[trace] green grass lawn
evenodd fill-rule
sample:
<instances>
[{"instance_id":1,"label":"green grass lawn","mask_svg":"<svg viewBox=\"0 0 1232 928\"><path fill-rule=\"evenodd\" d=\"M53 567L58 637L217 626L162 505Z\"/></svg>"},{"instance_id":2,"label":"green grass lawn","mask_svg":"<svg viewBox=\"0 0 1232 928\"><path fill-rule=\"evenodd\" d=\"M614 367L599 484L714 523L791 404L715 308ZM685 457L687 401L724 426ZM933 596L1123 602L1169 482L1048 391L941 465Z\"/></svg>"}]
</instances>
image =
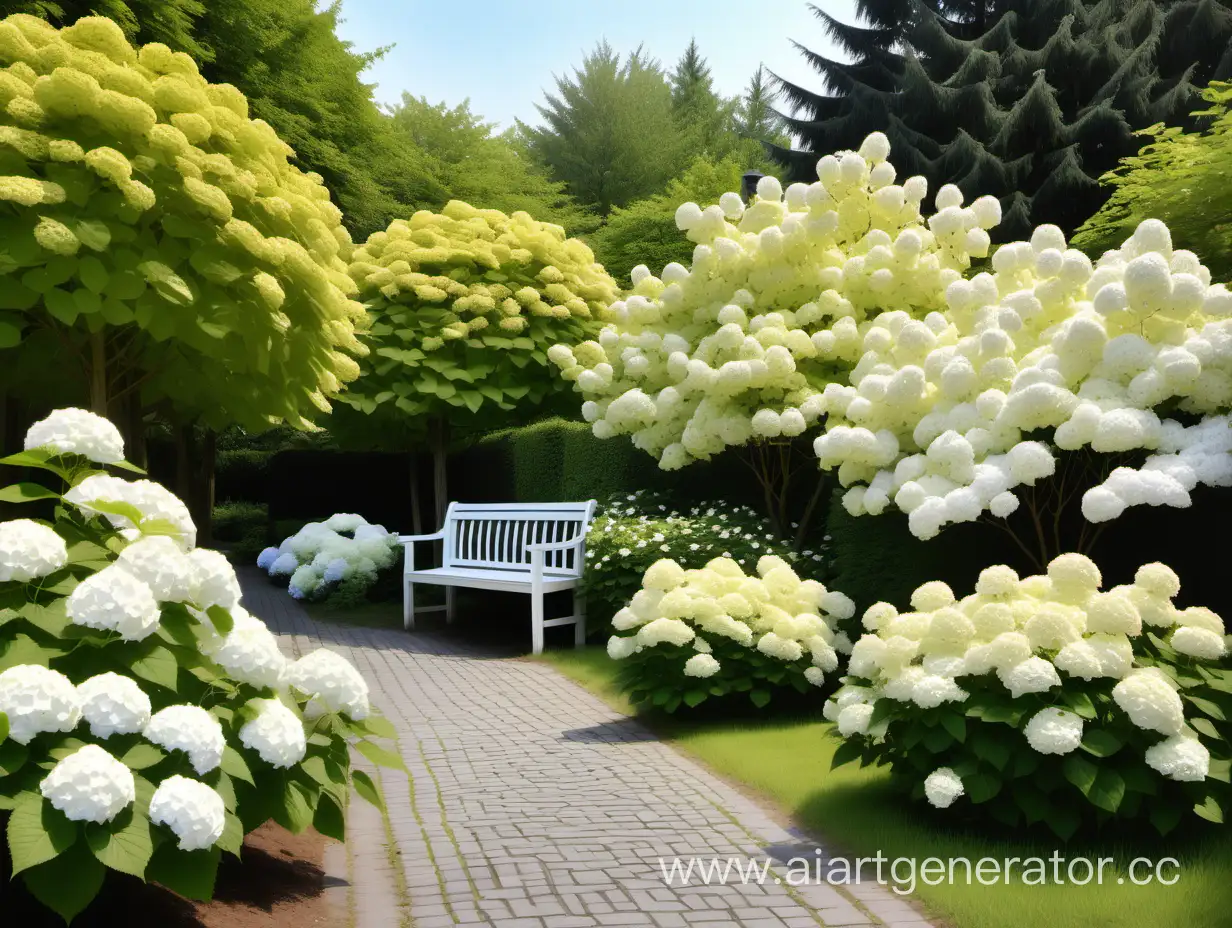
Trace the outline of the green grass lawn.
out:
<instances>
[{"instance_id":1,"label":"green grass lawn","mask_svg":"<svg viewBox=\"0 0 1232 928\"><path fill-rule=\"evenodd\" d=\"M682 719L649 717L648 722L662 737L750 791L768 798L805 828L818 834L850 857L884 853L888 858L913 857L919 865L926 858L1008 858L1049 857L1056 849L1067 857L1116 858L1105 870L1105 885L916 885L916 895L930 911L958 928L1217 928L1232 925L1232 836L1227 829L1206 831L1202 837L1144 840L1140 846L1063 846L1059 843L999 840L946 828L944 814L910 804L888 789L886 772L845 766L830 772L830 759L840 740L822 722L805 719L773 719L735 724L691 723ZM624 712L631 709L614 684L615 665L600 648L549 651L541 658ZM1172 856L1181 860L1180 879L1174 886L1115 884L1133 858L1141 856L1154 859Z\"/></svg>"}]
</instances>

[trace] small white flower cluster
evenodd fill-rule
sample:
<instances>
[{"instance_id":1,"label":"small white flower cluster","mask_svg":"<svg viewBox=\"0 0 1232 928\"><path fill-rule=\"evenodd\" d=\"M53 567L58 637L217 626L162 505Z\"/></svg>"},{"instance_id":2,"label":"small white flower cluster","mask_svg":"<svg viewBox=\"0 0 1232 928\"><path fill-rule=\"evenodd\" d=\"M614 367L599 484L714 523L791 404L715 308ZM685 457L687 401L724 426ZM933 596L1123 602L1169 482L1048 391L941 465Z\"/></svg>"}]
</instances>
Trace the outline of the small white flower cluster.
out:
<instances>
[{"instance_id":1,"label":"small white flower cluster","mask_svg":"<svg viewBox=\"0 0 1232 928\"><path fill-rule=\"evenodd\" d=\"M615 630L634 634L611 636L607 653L616 661L662 643L697 651L684 665L685 676L708 677L722 669L706 636L728 639L789 664L808 656L811 665L803 672L811 684L821 685L826 674L838 668L838 652L850 648L844 634L835 632L835 622L852 617L856 608L848 597L813 580L801 580L784 559L771 554L758 559L756 575L748 576L732 558L715 557L702 568L685 570L673 559L660 559L645 572L642 589L611 620Z\"/></svg>"},{"instance_id":2,"label":"small white flower cluster","mask_svg":"<svg viewBox=\"0 0 1232 928\"><path fill-rule=\"evenodd\" d=\"M272 577L290 576L288 591L293 598L299 599L320 597L345 579L358 578L369 584L375 581L377 572L393 565L401 551L397 534L386 531L383 526L371 524L358 514L340 512L324 522L310 522L276 547L266 548L257 558L257 565Z\"/></svg>"},{"instance_id":3,"label":"small white flower cluster","mask_svg":"<svg viewBox=\"0 0 1232 928\"><path fill-rule=\"evenodd\" d=\"M67 732L76 727L81 717L81 704L76 688L64 674L41 666L23 664L11 667L0 673L0 712L7 717L9 729L8 738L20 744L28 744L36 735L46 732Z\"/></svg>"},{"instance_id":4,"label":"small white flower cluster","mask_svg":"<svg viewBox=\"0 0 1232 928\"><path fill-rule=\"evenodd\" d=\"M88 678L77 686L77 694L80 701L83 719L88 723L92 736L104 739L116 734L123 735L141 733L151 719L151 703L149 697L133 679L113 672L108 672Z\"/></svg>"},{"instance_id":5,"label":"small white flower cluster","mask_svg":"<svg viewBox=\"0 0 1232 928\"><path fill-rule=\"evenodd\" d=\"M949 184L937 193L937 212L926 221L919 210L928 188L921 176L897 185L886 136L874 132L857 151L820 159L817 183L790 185L785 192L772 176L759 181L756 200L746 208L735 193L704 209L687 202L677 210L677 225L697 244L690 269L670 263L656 279L643 265L633 270L633 293L610 307L615 321L604 327L596 341L553 346L548 356L585 397L582 413L600 439L627 433L665 469L675 469L754 439L800 435L825 412L816 383L836 367L850 367L860 359L865 318L887 304L908 307L918 317L943 310L945 289L990 248L989 230L1001 220L998 200L985 196L964 209L959 189Z\"/></svg>"},{"instance_id":6,"label":"small white flower cluster","mask_svg":"<svg viewBox=\"0 0 1232 928\"><path fill-rule=\"evenodd\" d=\"M947 584L934 581L917 588L911 599L912 612L900 613L889 603L876 603L862 616L866 633L854 645L847 668L852 680L827 701L824 712L844 737L868 735L875 702L886 698L928 709L969 698L962 679L994 676L1013 699L1029 694L1060 693L1073 680L1114 679L1113 700L1134 726L1167 737L1148 752L1148 764L1176 779L1190 778L1200 769L1204 778L1210 755L1187 724L1177 686L1158 668L1137 665L1134 645L1149 629L1183 655L1202 661L1220 660L1227 652L1222 619L1203 607L1176 608L1171 601L1179 593L1179 579L1169 567L1156 563L1140 567L1133 583L1102 591L1099 567L1083 555L1065 554L1050 562L1047 574L1020 579L1011 568L998 564L981 572L974 593L958 601ZM1061 708L1044 708L1028 719L1024 732L1027 743L1041 754L1066 754L1076 749L1083 739L1083 721L1076 713Z\"/></svg>"},{"instance_id":7,"label":"small white flower cluster","mask_svg":"<svg viewBox=\"0 0 1232 928\"><path fill-rule=\"evenodd\" d=\"M1014 491L1054 474L1056 451L1151 452L1139 469L1119 467L1082 497L1082 515L1091 522L1113 520L1131 505L1190 506L1190 493L1197 485L1232 486L1232 431L1226 411L1232 400L1232 296L1190 252L1174 249L1167 226L1149 219L1118 250L1108 252L1094 265L1053 226L1038 227L1030 241L1003 245L992 258L992 271L947 285L944 309L919 320L902 310L883 313L860 327L861 353L847 384L829 383L820 402L828 431L814 442L822 468L835 468L848 491L843 504L853 515L880 513L892 504L908 514L912 533L927 540L949 523L973 521L985 512L1005 518L1020 505ZM1204 419L1189 427L1160 411L1172 407Z\"/></svg>"},{"instance_id":8,"label":"small white flower cluster","mask_svg":"<svg viewBox=\"0 0 1232 928\"><path fill-rule=\"evenodd\" d=\"M149 810L150 821L167 826L179 838L178 848L185 851L203 850L212 847L222 835L227 820L224 800L215 790L203 783L178 775L174 775L162 781L151 798Z\"/></svg>"},{"instance_id":9,"label":"small white flower cluster","mask_svg":"<svg viewBox=\"0 0 1232 928\"><path fill-rule=\"evenodd\" d=\"M92 474L64 493L64 500L88 515L101 514L130 541L141 537L143 525L156 522L165 524L159 534L166 534L175 539L183 550L188 551L194 547L196 540L196 528L184 503L162 485L149 480L130 481L104 474ZM118 503L134 507L142 518L138 524L128 516L101 512L95 504Z\"/></svg>"},{"instance_id":10,"label":"small white flower cluster","mask_svg":"<svg viewBox=\"0 0 1232 928\"><path fill-rule=\"evenodd\" d=\"M101 824L112 820L136 799L135 779L130 769L98 745L87 744L58 762L40 784L41 794L71 821L86 821Z\"/></svg>"},{"instance_id":11,"label":"small white flower cluster","mask_svg":"<svg viewBox=\"0 0 1232 928\"><path fill-rule=\"evenodd\" d=\"M242 743L259 754L263 760L278 768L290 768L304 759L307 746L304 727L299 717L285 705L276 699L257 699L248 704L256 715L241 727L239 736Z\"/></svg>"},{"instance_id":12,"label":"small white flower cluster","mask_svg":"<svg viewBox=\"0 0 1232 928\"><path fill-rule=\"evenodd\" d=\"M0 582L26 582L46 576L66 566L68 559L66 542L50 528L26 518L0 523Z\"/></svg>"},{"instance_id":13,"label":"small white flower cluster","mask_svg":"<svg viewBox=\"0 0 1232 928\"><path fill-rule=\"evenodd\" d=\"M63 408L54 411L47 417L33 424L27 432L24 445L26 450L45 449L60 454L77 454L99 464L112 464L124 461L124 443L119 431L109 420L89 411L76 408Z\"/></svg>"},{"instance_id":14,"label":"small white flower cluster","mask_svg":"<svg viewBox=\"0 0 1232 928\"><path fill-rule=\"evenodd\" d=\"M206 709L193 705L175 705L163 709L153 715L144 730L144 738L169 751L179 750L185 753L194 769L200 776L217 768L221 763L225 747L225 740L221 725L215 717Z\"/></svg>"},{"instance_id":15,"label":"small white flower cluster","mask_svg":"<svg viewBox=\"0 0 1232 928\"><path fill-rule=\"evenodd\" d=\"M275 636L262 621L252 616L241 605L230 609L234 627L225 635L214 635L203 644L203 650L234 679L259 688L276 688L282 685L288 662L280 649Z\"/></svg>"},{"instance_id":16,"label":"small white flower cluster","mask_svg":"<svg viewBox=\"0 0 1232 928\"><path fill-rule=\"evenodd\" d=\"M328 649L320 648L290 664L287 669L286 680L289 685L311 698L305 709L305 715L311 718L327 712L341 713L356 721L364 720L370 713L369 694L367 683L355 668L345 659Z\"/></svg>"}]
</instances>

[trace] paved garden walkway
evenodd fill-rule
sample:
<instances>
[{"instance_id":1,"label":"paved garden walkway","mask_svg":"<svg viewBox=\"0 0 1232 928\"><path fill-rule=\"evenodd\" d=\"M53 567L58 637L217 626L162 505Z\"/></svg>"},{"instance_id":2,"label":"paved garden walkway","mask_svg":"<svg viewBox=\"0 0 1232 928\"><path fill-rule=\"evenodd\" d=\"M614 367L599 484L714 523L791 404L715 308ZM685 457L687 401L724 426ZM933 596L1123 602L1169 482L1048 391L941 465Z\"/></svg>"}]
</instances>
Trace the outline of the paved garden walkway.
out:
<instances>
[{"instance_id":1,"label":"paved garden walkway","mask_svg":"<svg viewBox=\"0 0 1232 928\"><path fill-rule=\"evenodd\" d=\"M371 684L374 702L399 730L399 747L412 776L381 771L389 818L358 799L352 804L348 844L330 846L326 861L328 892L351 928L434 928L472 923L510 928L566 928L609 925L786 928L841 925L928 928L928 923L903 900L877 884L788 887L785 864L777 863L762 885L733 876L725 885L705 885L696 874L687 886L666 884L659 859L752 860L814 854L816 845L778 825L769 812L545 664L489 654L429 632L408 633L319 623L254 570L243 574L246 606L281 635L285 647L297 655L318 646L328 646L352 660Z\"/></svg>"}]
</instances>

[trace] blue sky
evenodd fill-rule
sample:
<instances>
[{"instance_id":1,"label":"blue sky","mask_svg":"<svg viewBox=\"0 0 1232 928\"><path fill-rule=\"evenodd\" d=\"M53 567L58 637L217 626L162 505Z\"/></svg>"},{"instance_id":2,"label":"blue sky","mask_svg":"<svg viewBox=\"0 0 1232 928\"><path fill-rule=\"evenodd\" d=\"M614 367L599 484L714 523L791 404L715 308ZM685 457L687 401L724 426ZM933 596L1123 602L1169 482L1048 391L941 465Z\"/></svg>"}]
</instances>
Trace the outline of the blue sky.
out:
<instances>
[{"instance_id":1,"label":"blue sky","mask_svg":"<svg viewBox=\"0 0 1232 928\"><path fill-rule=\"evenodd\" d=\"M506 128L517 118L534 123L539 116L534 106L554 84L553 75L568 74L599 39L604 39L624 54L641 44L669 68L694 36L708 60L718 92L731 97L741 91L760 62L789 80L820 89L819 80L790 43L790 37L821 53L836 52L804 0L533 0L344 0L339 34L362 51L393 43L395 47L365 74L382 103L396 102L405 90L434 102L458 103L469 97L474 111ZM822 8L845 21L854 21L854 0L813 0Z\"/></svg>"}]
</instances>

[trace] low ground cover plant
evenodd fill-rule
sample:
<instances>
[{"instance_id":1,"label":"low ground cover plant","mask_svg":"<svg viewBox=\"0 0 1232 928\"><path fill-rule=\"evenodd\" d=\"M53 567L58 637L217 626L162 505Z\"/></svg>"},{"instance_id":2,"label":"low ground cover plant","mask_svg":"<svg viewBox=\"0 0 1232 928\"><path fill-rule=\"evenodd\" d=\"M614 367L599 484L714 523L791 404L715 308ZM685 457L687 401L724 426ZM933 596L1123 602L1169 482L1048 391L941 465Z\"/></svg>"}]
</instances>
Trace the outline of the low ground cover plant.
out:
<instances>
[{"instance_id":1,"label":"low ground cover plant","mask_svg":"<svg viewBox=\"0 0 1232 928\"><path fill-rule=\"evenodd\" d=\"M394 735L392 726L371 712L366 681L343 657L322 648L293 661L284 656L272 631L243 608L235 572L220 553L195 547L195 528L184 504L156 482L112 476L100 466L136 470L125 464L121 436L109 421L82 410L64 409L33 425L26 437L26 450L0 462L39 469L68 486L63 493L29 482L0 489L5 502L55 501L52 519L21 518L0 523L0 817L7 819L5 848L12 870L38 899L69 921L96 896L109 869L158 882L190 898L209 898L221 853L239 854L244 835L271 818L295 832L311 827L341 840L350 789L379 803L379 793L365 773L350 769L350 744L377 762L399 764L397 757L368 738Z\"/></svg>"},{"instance_id":2,"label":"low ground cover plant","mask_svg":"<svg viewBox=\"0 0 1232 928\"><path fill-rule=\"evenodd\" d=\"M876 603L862 617L867 633L854 644L843 686L826 704L825 714L848 741L835 755L835 765L855 760L865 764L889 764L899 784L935 807L991 817L1009 826L1040 825L1067 839L1085 827L1140 819L1166 834L1192 815L1222 823L1232 800L1232 757L1227 720L1232 711L1232 677L1222 619L1204 607L1177 608L1172 602L1181 587L1175 572L1159 562L1140 567L1132 583L1103 590L1100 571L1091 559L1070 552L1051 561L1045 574L1021 578L1005 565L983 570L973 593L959 600L943 582L924 583L912 596L912 612L899 614L887 603Z\"/></svg>"},{"instance_id":3,"label":"low ground cover plant","mask_svg":"<svg viewBox=\"0 0 1232 928\"><path fill-rule=\"evenodd\" d=\"M838 621L853 617L856 608L850 599L814 580L802 580L785 560L776 555L762 555L748 574L733 556L714 557L701 568L687 570L671 558L660 559L645 572L642 587L611 621L616 633L608 641L608 655L624 663L620 683L634 705L644 704L673 712L683 704L691 709L712 698L745 692L758 709L768 704L777 690L804 693L823 684L839 665L839 652L851 648L846 634L836 631Z\"/></svg>"}]
</instances>

